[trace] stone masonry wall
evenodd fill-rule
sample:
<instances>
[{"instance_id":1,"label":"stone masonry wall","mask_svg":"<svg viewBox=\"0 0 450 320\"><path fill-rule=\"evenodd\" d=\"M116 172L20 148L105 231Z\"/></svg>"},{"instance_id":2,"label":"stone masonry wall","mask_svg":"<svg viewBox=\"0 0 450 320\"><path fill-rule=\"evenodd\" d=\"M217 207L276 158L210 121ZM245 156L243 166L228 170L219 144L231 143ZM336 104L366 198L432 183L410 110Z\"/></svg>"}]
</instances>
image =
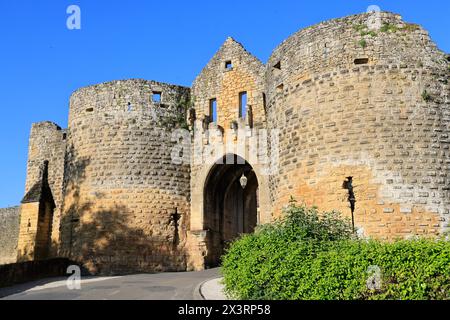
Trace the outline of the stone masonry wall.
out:
<instances>
[{"instance_id":1,"label":"stone masonry wall","mask_svg":"<svg viewBox=\"0 0 450 320\"><path fill-rule=\"evenodd\" d=\"M19 232L19 212L20 207L12 207L10 208L4 208L0 209L0 265L4 264L15 263L17 258L17 244Z\"/></svg>"},{"instance_id":2,"label":"stone masonry wall","mask_svg":"<svg viewBox=\"0 0 450 320\"><path fill-rule=\"evenodd\" d=\"M206 239L213 236L206 231L212 228L207 225L205 214L215 214L211 212L204 212L203 206L204 198L204 185L206 181L206 176L216 161L223 158L224 154L237 154L248 161L257 171L260 165L255 161L254 152L251 146L256 147L257 137L253 131L266 127L266 118L264 102L264 65L241 45L232 38L228 38L222 46L194 81L192 89L192 94L195 102L196 120L194 132L196 141L194 141L191 162L191 190L192 194L191 211L192 218L191 227L191 251L197 251L206 256ZM205 117L210 116L210 99L217 99L217 121L211 123L205 128L204 121ZM247 110L251 110L253 114L239 115L240 97L241 92L247 92ZM268 196L261 197L266 213L270 215L269 211ZM192 263L195 269L201 268L202 259L197 257ZM261 191L268 187L264 182L264 177L258 177ZM237 123L237 130L230 129L233 122ZM227 62L231 63L232 67L226 68Z\"/></svg>"},{"instance_id":3,"label":"stone masonry wall","mask_svg":"<svg viewBox=\"0 0 450 320\"><path fill-rule=\"evenodd\" d=\"M48 174L48 180L56 206L53 214L52 243L52 251L51 255L57 256L57 248L59 244L59 229L63 196L62 192L66 143L67 131L62 129L57 125L51 122L47 122L34 123L32 126L29 141L27 172L25 194L39 181L42 167L45 161L49 161ZM33 217L24 217L25 220Z\"/></svg>"},{"instance_id":4,"label":"stone masonry wall","mask_svg":"<svg viewBox=\"0 0 450 320\"><path fill-rule=\"evenodd\" d=\"M205 185L215 161L230 153L235 153L250 164L258 181L258 217L261 224L278 216L291 197L322 210L339 210L347 216L351 213L344 181L350 176L353 180L356 201L355 222L361 234L382 239L406 238L416 235L436 236L450 230L450 108L449 95L450 57L439 50L423 27L404 22L398 14L380 13L380 25L373 24L374 14L362 14L324 22L296 32L276 48L265 66L230 37L193 82L192 89L145 80L114 81L77 90L70 99L69 127L66 132L51 122L33 123L30 137L26 193L38 182L40 169L45 161L49 161L48 181L56 204L52 231L53 255L64 256L83 263L91 272L103 274L202 269L207 251L208 228L204 213ZM186 126L187 111L182 101L193 101L196 119L191 125L195 139L188 138L192 152L191 164L174 162L173 157L181 155L174 147L180 139L176 129ZM13 225L0 235L8 239L0 255L0 263L12 258L16 208L0 214L0 226ZM22 206L24 231L30 229L27 215L35 220L40 203L27 203ZM267 163L258 163L261 142L269 145L272 162L270 167L279 169L267 175ZM245 91L253 114L250 121L239 116L239 94ZM262 142L252 129L268 129L268 135L279 130L278 146L268 137ZM207 123L210 101L217 98L217 122ZM33 245L33 234L29 233L29 244ZM226 69L227 62L231 62L232 68Z\"/></svg>"},{"instance_id":5,"label":"stone masonry wall","mask_svg":"<svg viewBox=\"0 0 450 320\"><path fill-rule=\"evenodd\" d=\"M186 270L186 256L185 245L186 231L189 227L189 199L190 169L188 164L179 165L172 162L172 150L175 142L172 138L172 130L180 125L180 120L174 120L181 111L184 120L184 111L178 108L180 101L189 99L191 89L143 80L127 80L107 83L78 90L71 96L66 171L64 213L62 224L63 241L62 250L65 256L83 262L90 271L103 274L179 270ZM161 93L161 102L153 102L155 93ZM172 217L176 212L182 216L177 220Z\"/></svg>"},{"instance_id":6,"label":"stone masonry wall","mask_svg":"<svg viewBox=\"0 0 450 320\"><path fill-rule=\"evenodd\" d=\"M222 127L225 130L229 130L231 121L239 121L239 92L247 92L248 104L253 107L253 114L255 126L262 127L265 123L265 113L263 104L264 72L264 64L244 49L242 45L230 37L226 41L195 80L192 89L192 93L195 100L195 107L198 120L203 118L205 115L209 115L209 103L210 99L217 98L217 125ZM230 70L226 70L226 62L231 61L232 67Z\"/></svg>"},{"instance_id":7,"label":"stone masonry wall","mask_svg":"<svg viewBox=\"0 0 450 320\"><path fill-rule=\"evenodd\" d=\"M288 203L290 197L325 210L337 209L349 217L348 191L342 187L346 177L353 177L357 202L355 214L356 224L365 235L386 239L416 235L438 235L448 227L450 209L449 172L449 64L444 55L430 39L428 33L419 26L405 23L397 14L381 13L383 27L369 34L370 30L366 25L369 15L365 14L330 21L302 30L285 41L274 52L267 65L266 88L268 95L268 125L281 128L279 153L280 172L271 178L271 195L274 202L274 214L280 214L282 206ZM281 62L281 72L272 67Z\"/></svg>"}]
</instances>

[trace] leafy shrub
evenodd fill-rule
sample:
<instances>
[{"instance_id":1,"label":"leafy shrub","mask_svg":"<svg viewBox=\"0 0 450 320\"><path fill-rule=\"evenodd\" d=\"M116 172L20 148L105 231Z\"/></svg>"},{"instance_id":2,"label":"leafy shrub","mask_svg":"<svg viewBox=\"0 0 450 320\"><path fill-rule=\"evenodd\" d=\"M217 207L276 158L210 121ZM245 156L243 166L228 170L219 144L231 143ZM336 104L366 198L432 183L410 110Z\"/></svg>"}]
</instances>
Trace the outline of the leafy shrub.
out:
<instances>
[{"instance_id":1,"label":"leafy shrub","mask_svg":"<svg viewBox=\"0 0 450 320\"><path fill-rule=\"evenodd\" d=\"M361 39L358 43L362 48L366 48L367 46L367 41L365 39Z\"/></svg>"},{"instance_id":2,"label":"leafy shrub","mask_svg":"<svg viewBox=\"0 0 450 320\"><path fill-rule=\"evenodd\" d=\"M359 240L352 238L351 225L335 212L319 215L317 210L291 204L285 211L285 217L273 224L260 227L255 234L244 236L232 244L223 259L222 272L224 276L225 290L230 297L242 299L283 300L378 299L450 299L450 243L444 241L426 240L399 241L392 243ZM379 279L369 271L374 269L380 271ZM376 280L373 286L369 286L372 278Z\"/></svg>"},{"instance_id":3,"label":"leafy shrub","mask_svg":"<svg viewBox=\"0 0 450 320\"><path fill-rule=\"evenodd\" d=\"M352 238L353 233L350 221L342 218L340 213L336 211L326 212L320 214L316 207L310 208L303 206L298 206L292 198L290 203L283 211L283 216L274 223L260 227L260 234L266 230L274 229L282 233L280 236L287 240L315 239L316 240L340 240Z\"/></svg>"}]
</instances>

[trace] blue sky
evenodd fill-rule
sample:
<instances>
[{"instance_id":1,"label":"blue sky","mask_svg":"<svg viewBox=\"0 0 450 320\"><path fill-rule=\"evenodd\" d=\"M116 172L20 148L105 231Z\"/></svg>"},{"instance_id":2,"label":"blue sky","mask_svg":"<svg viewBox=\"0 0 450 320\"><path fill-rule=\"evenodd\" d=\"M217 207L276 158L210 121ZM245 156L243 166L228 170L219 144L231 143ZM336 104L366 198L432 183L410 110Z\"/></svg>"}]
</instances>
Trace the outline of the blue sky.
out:
<instances>
[{"instance_id":1,"label":"blue sky","mask_svg":"<svg viewBox=\"0 0 450 320\"><path fill-rule=\"evenodd\" d=\"M79 87L116 79L141 78L189 86L200 71L229 35L233 37L264 62L279 43L299 29L329 19L364 12L369 5L376 4L384 10L400 13L406 21L418 23L426 28L442 50L450 53L450 4L447 0L409 1L350 0L308 1L296 0L212 1L92 0L16 0L12 1L2 0L0 4L0 93L2 124L0 128L0 175L0 207L19 204L24 192L28 139L31 123L47 120L53 121L63 127L67 126L68 100L71 93ZM80 6L82 15L82 29L69 31L66 27L67 7L73 4Z\"/></svg>"}]
</instances>

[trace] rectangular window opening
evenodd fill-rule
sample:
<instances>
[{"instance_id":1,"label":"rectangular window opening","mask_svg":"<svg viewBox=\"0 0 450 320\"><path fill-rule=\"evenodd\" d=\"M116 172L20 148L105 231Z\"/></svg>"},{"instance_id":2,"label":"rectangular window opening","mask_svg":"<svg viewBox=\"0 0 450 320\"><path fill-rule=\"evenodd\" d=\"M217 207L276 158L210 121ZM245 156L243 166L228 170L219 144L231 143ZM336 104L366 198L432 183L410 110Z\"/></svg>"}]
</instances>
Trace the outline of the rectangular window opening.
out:
<instances>
[{"instance_id":1,"label":"rectangular window opening","mask_svg":"<svg viewBox=\"0 0 450 320\"><path fill-rule=\"evenodd\" d=\"M369 63L369 59L367 58L358 58L354 60L354 64L357 65L362 65L367 64Z\"/></svg>"},{"instance_id":2,"label":"rectangular window opening","mask_svg":"<svg viewBox=\"0 0 450 320\"><path fill-rule=\"evenodd\" d=\"M210 121L213 122L217 122L217 99L215 98L211 99L210 98L209 111Z\"/></svg>"},{"instance_id":3,"label":"rectangular window opening","mask_svg":"<svg viewBox=\"0 0 450 320\"><path fill-rule=\"evenodd\" d=\"M284 91L284 86L285 85L281 84L279 85L278 85L276 89L277 91L277 93L283 93Z\"/></svg>"},{"instance_id":4,"label":"rectangular window opening","mask_svg":"<svg viewBox=\"0 0 450 320\"><path fill-rule=\"evenodd\" d=\"M162 93L160 92L155 92L157 91L153 92L152 93L152 101L155 103L161 103L162 95Z\"/></svg>"},{"instance_id":5,"label":"rectangular window opening","mask_svg":"<svg viewBox=\"0 0 450 320\"><path fill-rule=\"evenodd\" d=\"M246 117L247 107L247 92L241 92L239 95L239 116L240 118L244 118Z\"/></svg>"},{"instance_id":6,"label":"rectangular window opening","mask_svg":"<svg viewBox=\"0 0 450 320\"><path fill-rule=\"evenodd\" d=\"M233 69L233 65L231 60L227 61L225 63L225 69L227 70L231 70Z\"/></svg>"},{"instance_id":7,"label":"rectangular window opening","mask_svg":"<svg viewBox=\"0 0 450 320\"><path fill-rule=\"evenodd\" d=\"M262 94L263 104L263 108L266 114L267 114L267 103L266 94L264 93Z\"/></svg>"}]
</instances>

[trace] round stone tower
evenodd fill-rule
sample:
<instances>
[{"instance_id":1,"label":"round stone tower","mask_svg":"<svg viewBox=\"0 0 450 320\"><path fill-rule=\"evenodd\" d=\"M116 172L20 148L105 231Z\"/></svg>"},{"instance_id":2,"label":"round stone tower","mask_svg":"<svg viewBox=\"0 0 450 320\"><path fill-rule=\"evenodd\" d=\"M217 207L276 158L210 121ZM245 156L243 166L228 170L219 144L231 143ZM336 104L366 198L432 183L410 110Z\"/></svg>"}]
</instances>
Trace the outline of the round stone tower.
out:
<instances>
[{"instance_id":1,"label":"round stone tower","mask_svg":"<svg viewBox=\"0 0 450 320\"><path fill-rule=\"evenodd\" d=\"M270 179L272 201L274 205L274 215L278 214L291 197L324 210L336 209L351 216L349 180L354 192L354 220L361 234L389 239L414 235L432 235L440 233L448 226L450 205L449 194L449 84L449 61L420 26L404 22L399 15L388 13L371 13L328 21L300 31L283 42L272 54L266 69L267 121L269 128L280 129L279 172Z\"/></svg>"},{"instance_id":2,"label":"round stone tower","mask_svg":"<svg viewBox=\"0 0 450 320\"><path fill-rule=\"evenodd\" d=\"M186 270L186 254L184 248L189 210L190 182L190 165L174 163L171 156L175 142L172 138L173 129L184 125L186 103L190 98L189 88L142 80L127 80L106 83L81 89L75 92L70 99L70 108L64 188L64 203L61 227L61 246L63 254L80 261L92 272L104 274L149 271Z\"/></svg>"}]
</instances>

